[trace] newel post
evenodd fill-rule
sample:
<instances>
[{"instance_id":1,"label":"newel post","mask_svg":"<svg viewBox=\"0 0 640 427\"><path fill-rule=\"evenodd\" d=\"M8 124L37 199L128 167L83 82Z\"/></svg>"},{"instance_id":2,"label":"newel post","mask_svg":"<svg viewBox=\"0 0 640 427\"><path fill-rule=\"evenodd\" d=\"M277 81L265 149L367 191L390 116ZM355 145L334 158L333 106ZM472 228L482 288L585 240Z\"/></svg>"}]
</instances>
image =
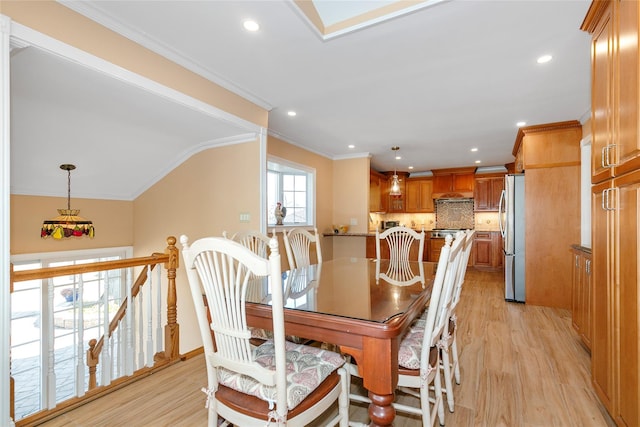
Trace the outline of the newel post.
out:
<instances>
[{"instance_id":1,"label":"newel post","mask_svg":"<svg viewBox=\"0 0 640 427\"><path fill-rule=\"evenodd\" d=\"M95 349L97 342L96 338L89 341L89 348L86 353L86 362L88 367L89 373L89 377L88 390L91 390L97 387L97 383L96 374L97 366L99 362L99 356L95 354Z\"/></svg>"},{"instance_id":2,"label":"newel post","mask_svg":"<svg viewBox=\"0 0 640 427\"><path fill-rule=\"evenodd\" d=\"M176 276L176 271L179 266L179 254L176 245L177 239L173 236L167 237L167 246L165 253L169 255L169 260L164 266L167 270L168 283L167 296L167 324L165 327L165 359L174 360L179 357L179 325L177 322L177 293L175 280Z\"/></svg>"}]
</instances>

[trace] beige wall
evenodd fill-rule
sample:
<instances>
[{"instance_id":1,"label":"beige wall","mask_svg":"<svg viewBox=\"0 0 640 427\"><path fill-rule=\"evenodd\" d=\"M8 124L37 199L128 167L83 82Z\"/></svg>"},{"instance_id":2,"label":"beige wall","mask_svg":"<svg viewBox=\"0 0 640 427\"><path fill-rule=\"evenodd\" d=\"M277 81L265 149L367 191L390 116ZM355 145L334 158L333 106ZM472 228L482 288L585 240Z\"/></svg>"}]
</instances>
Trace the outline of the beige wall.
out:
<instances>
[{"instance_id":1,"label":"beige wall","mask_svg":"<svg viewBox=\"0 0 640 427\"><path fill-rule=\"evenodd\" d=\"M93 221L96 232L95 238L91 239L85 237L56 240L52 238L43 239L39 236L43 220L48 220L58 216L57 209L67 207L67 198L12 195L10 199L10 231L11 235L10 248L11 254L37 253L123 246L133 246L133 202L121 201L71 198L71 208L80 210L80 216Z\"/></svg>"},{"instance_id":2,"label":"beige wall","mask_svg":"<svg viewBox=\"0 0 640 427\"><path fill-rule=\"evenodd\" d=\"M273 136L269 136L267 146L267 154L297 163L315 169L316 173L316 222L319 233L330 232L333 221L333 183L334 161L323 156L311 152L286 142ZM327 238L323 238L321 242L323 255L323 259L331 259L333 256L333 250Z\"/></svg>"},{"instance_id":3,"label":"beige wall","mask_svg":"<svg viewBox=\"0 0 640 427\"><path fill-rule=\"evenodd\" d=\"M223 231L235 232L241 229L259 229L259 142L254 142L209 149L190 158L134 201L134 230L135 256L142 256L167 246L164 239L171 235L179 239L182 234L187 235L191 242L199 238L209 236L221 236ZM176 279L178 320L180 326L180 352L184 353L202 346L185 270L181 259ZM251 223L239 223L239 212L250 212ZM178 240L178 249L182 248Z\"/></svg>"},{"instance_id":4,"label":"beige wall","mask_svg":"<svg viewBox=\"0 0 640 427\"><path fill-rule=\"evenodd\" d=\"M368 157L338 160L334 162L333 187L333 198L334 204L332 224L349 226L349 232L358 233L364 233L368 232L369 185L370 161ZM366 256L366 241L364 237L332 237L325 239L332 244L334 257L340 257L353 256L362 257ZM351 219L355 220L356 224L352 226Z\"/></svg>"}]
</instances>

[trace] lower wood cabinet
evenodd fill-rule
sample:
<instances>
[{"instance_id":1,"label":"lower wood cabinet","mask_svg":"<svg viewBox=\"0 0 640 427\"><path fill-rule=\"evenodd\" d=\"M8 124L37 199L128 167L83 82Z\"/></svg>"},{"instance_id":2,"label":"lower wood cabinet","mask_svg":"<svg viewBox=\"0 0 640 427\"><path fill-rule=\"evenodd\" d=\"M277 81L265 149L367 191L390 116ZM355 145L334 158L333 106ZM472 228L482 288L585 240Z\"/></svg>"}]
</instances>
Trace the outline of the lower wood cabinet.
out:
<instances>
[{"instance_id":1,"label":"lower wood cabinet","mask_svg":"<svg viewBox=\"0 0 640 427\"><path fill-rule=\"evenodd\" d=\"M498 270L503 268L504 262L504 256L502 248L502 238L500 232L496 231L476 231L473 244L471 257L473 261L472 265L477 269L492 270Z\"/></svg>"},{"instance_id":2,"label":"lower wood cabinet","mask_svg":"<svg viewBox=\"0 0 640 427\"><path fill-rule=\"evenodd\" d=\"M582 341L588 349L591 349L592 325L592 315L591 311L592 295L592 259L590 250L586 250L577 246L572 246L571 252L572 258L572 324L580 336Z\"/></svg>"}]
</instances>

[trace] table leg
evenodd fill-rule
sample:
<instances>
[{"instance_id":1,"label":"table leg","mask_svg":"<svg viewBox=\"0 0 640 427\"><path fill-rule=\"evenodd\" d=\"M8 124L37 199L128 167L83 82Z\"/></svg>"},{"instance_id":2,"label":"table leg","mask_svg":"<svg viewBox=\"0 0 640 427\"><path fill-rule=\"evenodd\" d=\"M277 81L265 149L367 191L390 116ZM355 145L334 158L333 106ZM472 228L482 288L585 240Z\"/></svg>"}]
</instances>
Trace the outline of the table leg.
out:
<instances>
[{"instance_id":1,"label":"table leg","mask_svg":"<svg viewBox=\"0 0 640 427\"><path fill-rule=\"evenodd\" d=\"M368 411L372 427L392 426L395 415L395 410L392 404L395 398L395 390L398 380L398 355L399 339L395 337L385 339L366 337L363 340L363 347L361 365L359 365L359 372L363 379L363 385L368 391L368 395L371 400Z\"/></svg>"},{"instance_id":2,"label":"table leg","mask_svg":"<svg viewBox=\"0 0 640 427\"><path fill-rule=\"evenodd\" d=\"M371 421L369 427L375 427L392 426L395 415L395 410L392 404L395 398L394 394L388 395L379 395L369 392L368 395L371 400L368 410L369 417Z\"/></svg>"}]
</instances>

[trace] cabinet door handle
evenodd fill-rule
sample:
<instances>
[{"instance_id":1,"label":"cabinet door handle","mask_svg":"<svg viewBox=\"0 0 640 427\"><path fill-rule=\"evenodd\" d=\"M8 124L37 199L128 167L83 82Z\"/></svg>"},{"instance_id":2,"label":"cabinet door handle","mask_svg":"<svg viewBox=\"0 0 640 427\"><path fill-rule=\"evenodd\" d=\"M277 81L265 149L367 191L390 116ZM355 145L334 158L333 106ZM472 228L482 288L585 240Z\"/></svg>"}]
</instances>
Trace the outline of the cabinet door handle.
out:
<instances>
[{"instance_id":1,"label":"cabinet door handle","mask_svg":"<svg viewBox=\"0 0 640 427\"><path fill-rule=\"evenodd\" d=\"M579 267L579 255L576 254L575 257L575 266L576 268Z\"/></svg>"},{"instance_id":2,"label":"cabinet door handle","mask_svg":"<svg viewBox=\"0 0 640 427\"><path fill-rule=\"evenodd\" d=\"M616 210L616 203L618 198L616 197L618 188L611 188L603 190L602 195L602 210L612 211ZM610 198L610 194L614 194L611 196ZM613 198L613 204L611 202Z\"/></svg>"},{"instance_id":3,"label":"cabinet door handle","mask_svg":"<svg viewBox=\"0 0 640 427\"><path fill-rule=\"evenodd\" d=\"M607 189L606 188L605 193L606 198L605 196L606 201L605 206L605 210L611 210L610 207L610 198L609 200L610 190L612 189Z\"/></svg>"},{"instance_id":4,"label":"cabinet door handle","mask_svg":"<svg viewBox=\"0 0 640 427\"><path fill-rule=\"evenodd\" d=\"M602 167L605 168L611 168L611 167L615 166L616 162L612 162L611 159L611 150L615 148L617 144L610 144L602 148L602 155L601 159Z\"/></svg>"},{"instance_id":5,"label":"cabinet door handle","mask_svg":"<svg viewBox=\"0 0 640 427\"><path fill-rule=\"evenodd\" d=\"M587 258L585 265L586 274L589 275L591 274L591 260L588 260Z\"/></svg>"}]
</instances>

